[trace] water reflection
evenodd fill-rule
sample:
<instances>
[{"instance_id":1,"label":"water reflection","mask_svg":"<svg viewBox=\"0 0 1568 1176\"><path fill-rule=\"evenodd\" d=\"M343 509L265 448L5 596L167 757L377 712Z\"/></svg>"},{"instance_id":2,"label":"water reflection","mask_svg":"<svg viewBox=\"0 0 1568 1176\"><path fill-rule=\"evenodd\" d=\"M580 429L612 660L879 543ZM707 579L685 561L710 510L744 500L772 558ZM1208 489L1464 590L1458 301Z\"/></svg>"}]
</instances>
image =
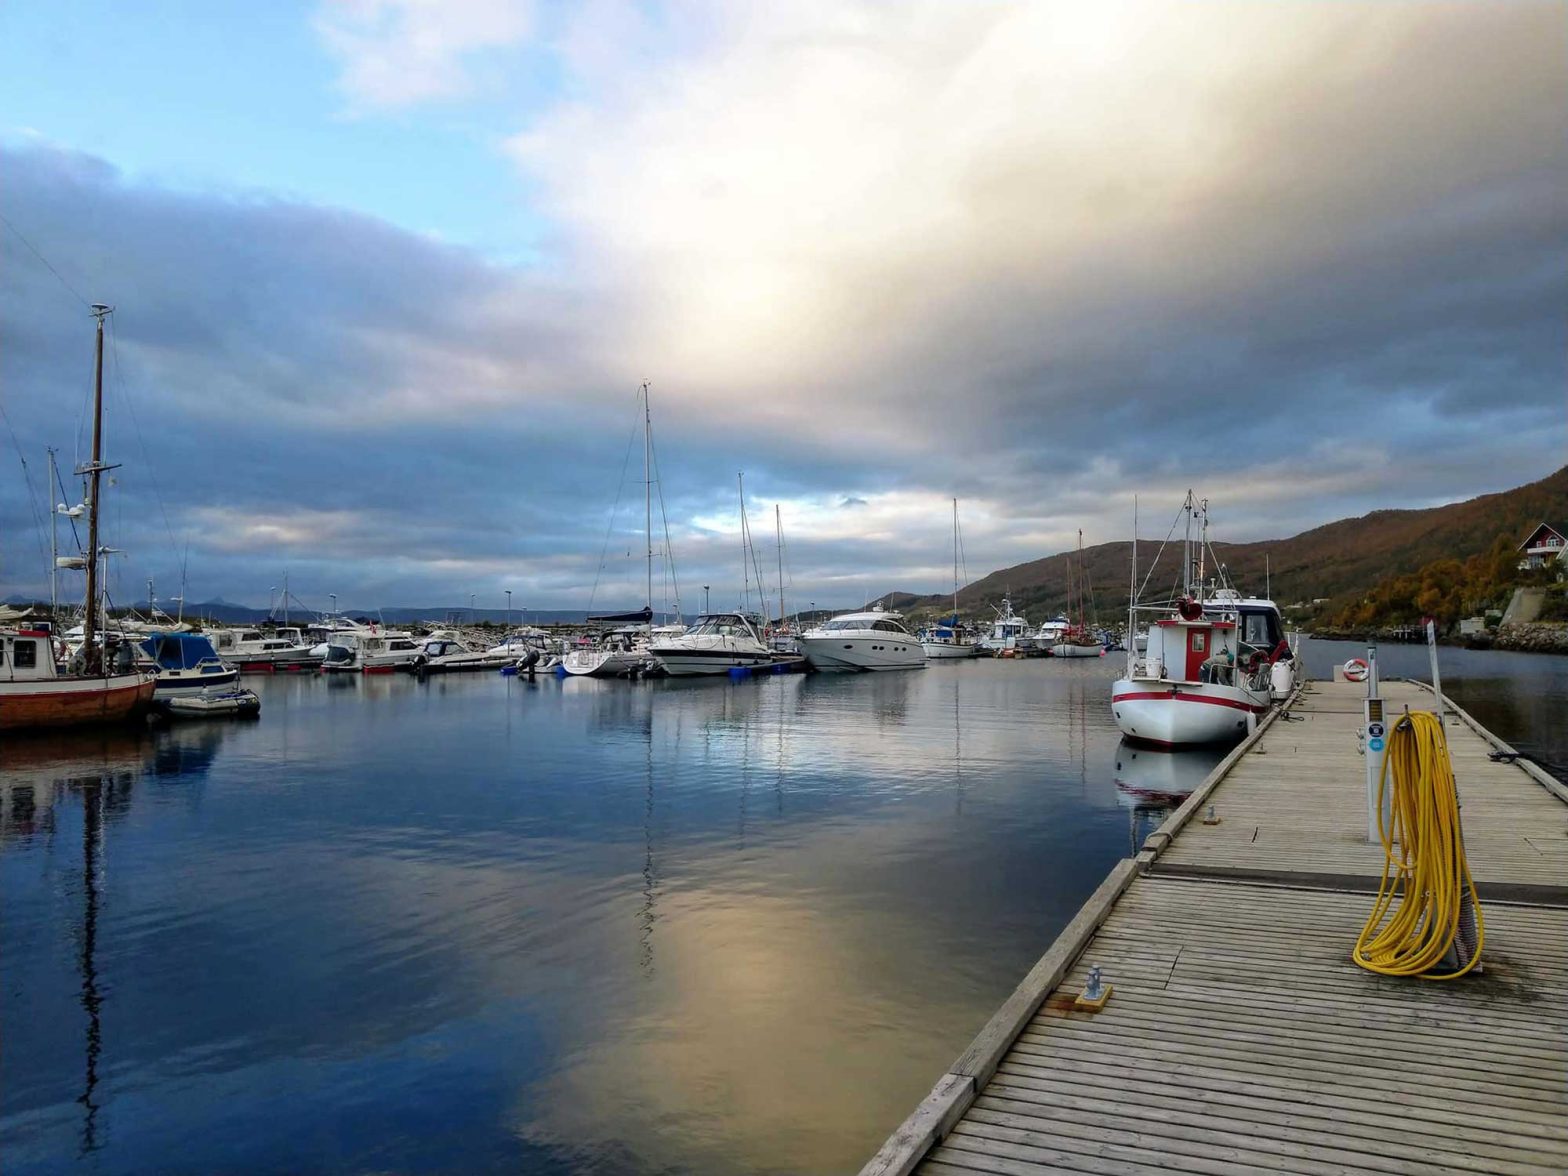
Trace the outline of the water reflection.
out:
<instances>
[{"instance_id":1,"label":"water reflection","mask_svg":"<svg viewBox=\"0 0 1568 1176\"><path fill-rule=\"evenodd\" d=\"M1115 779L1118 801L1128 812L1130 854L1137 854L1144 841L1199 786L1225 756L1227 749L1201 748L1176 751L1151 748L1124 739L1116 748Z\"/></svg>"},{"instance_id":2,"label":"water reflection","mask_svg":"<svg viewBox=\"0 0 1568 1176\"><path fill-rule=\"evenodd\" d=\"M952 664L912 674L629 683L480 676L264 679L262 720L0 748L0 953L7 983L0 987L0 1148L7 1174L70 1171L85 1148L104 1170L852 1171L920 1099L1107 872L1218 761L1215 753L1164 753L1121 746L1107 707L1114 665L1090 661Z\"/></svg>"}]
</instances>

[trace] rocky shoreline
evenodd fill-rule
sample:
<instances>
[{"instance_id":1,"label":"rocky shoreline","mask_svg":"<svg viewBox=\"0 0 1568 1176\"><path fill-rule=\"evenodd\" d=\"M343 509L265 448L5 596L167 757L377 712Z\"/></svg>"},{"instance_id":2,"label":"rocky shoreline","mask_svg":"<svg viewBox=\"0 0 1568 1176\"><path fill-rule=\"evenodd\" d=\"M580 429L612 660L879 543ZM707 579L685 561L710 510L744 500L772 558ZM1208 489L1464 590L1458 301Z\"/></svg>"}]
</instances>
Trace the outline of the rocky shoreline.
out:
<instances>
[{"instance_id":1,"label":"rocky shoreline","mask_svg":"<svg viewBox=\"0 0 1568 1176\"><path fill-rule=\"evenodd\" d=\"M1495 649L1508 651L1568 654L1568 622L1531 622L1520 624L1511 624L1469 637L1439 636L1440 643L1478 649ZM1344 629L1322 628L1313 630L1310 635L1317 638L1331 640L1349 640L1376 643L1410 643L1422 640L1421 636L1412 636L1412 626L1402 626L1377 629Z\"/></svg>"}]
</instances>

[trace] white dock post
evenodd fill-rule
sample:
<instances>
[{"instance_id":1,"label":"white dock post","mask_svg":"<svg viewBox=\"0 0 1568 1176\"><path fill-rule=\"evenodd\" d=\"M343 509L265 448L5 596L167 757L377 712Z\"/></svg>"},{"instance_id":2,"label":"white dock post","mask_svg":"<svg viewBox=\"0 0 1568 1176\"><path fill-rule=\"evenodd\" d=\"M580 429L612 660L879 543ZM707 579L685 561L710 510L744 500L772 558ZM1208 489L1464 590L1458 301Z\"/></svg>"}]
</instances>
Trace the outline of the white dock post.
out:
<instances>
[{"instance_id":1,"label":"white dock post","mask_svg":"<svg viewBox=\"0 0 1568 1176\"><path fill-rule=\"evenodd\" d=\"M1379 681L1375 645L1368 648L1367 657L1367 696L1364 702L1364 716L1363 737L1366 773L1367 829L1368 841L1374 844L1382 844L1379 814L1379 791L1386 744L1386 724L1382 700L1379 693ZM1391 796L1383 802L1383 816L1385 821L1391 819Z\"/></svg>"}]
</instances>

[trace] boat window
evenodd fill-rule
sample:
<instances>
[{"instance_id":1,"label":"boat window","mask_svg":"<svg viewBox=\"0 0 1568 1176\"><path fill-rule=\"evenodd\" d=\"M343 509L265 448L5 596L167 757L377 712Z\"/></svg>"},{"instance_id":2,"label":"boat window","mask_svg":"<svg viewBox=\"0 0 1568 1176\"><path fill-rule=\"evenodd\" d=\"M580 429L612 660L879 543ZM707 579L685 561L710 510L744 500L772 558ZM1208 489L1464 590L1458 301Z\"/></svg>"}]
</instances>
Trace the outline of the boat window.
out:
<instances>
[{"instance_id":1,"label":"boat window","mask_svg":"<svg viewBox=\"0 0 1568 1176\"><path fill-rule=\"evenodd\" d=\"M1245 612L1241 619L1241 640L1245 643L1259 648L1271 649L1278 644L1280 637L1277 619L1272 612Z\"/></svg>"},{"instance_id":2,"label":"boat window","mask_svg":"<svg viewBox=\"0 0 1568 1176\"><path fill-rule=\"evenodd\" d=\"M389 649L398 650L411 650L417 648L412 641L404 640L394 640L389 644Z\"/></svg>"},{"instance_id":3,"label":"boat window","mask_svg":"<svg viewBox=\"0 0 1568 1176\"><path fill-rule=\"evenodd\" d=\"M872 628L879 631L887 631L896 633L900 633L904 632L901 626L894 622L886 620L879 620L874 622Z\"/></svg>"},{"instance_id":4,"label":"boat window","mask_svg":"<svg viewBox=\"0 0 1568 1176\"><path fill-rule=\"evenodd\" d=\"M37 663L37 655L36 642L18 640L13 645L13 664L15 668L35 668Z\"/></svg>"}]
</instances>

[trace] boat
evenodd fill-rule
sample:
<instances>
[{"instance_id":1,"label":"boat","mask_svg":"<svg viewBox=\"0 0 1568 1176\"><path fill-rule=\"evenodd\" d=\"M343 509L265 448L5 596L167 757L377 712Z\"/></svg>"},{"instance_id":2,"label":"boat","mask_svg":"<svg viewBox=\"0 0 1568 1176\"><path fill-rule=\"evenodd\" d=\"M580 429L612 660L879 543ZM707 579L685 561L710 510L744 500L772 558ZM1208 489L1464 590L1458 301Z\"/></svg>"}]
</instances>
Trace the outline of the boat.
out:
<instances>
[{"instance_id":1,"label":"boat","mask_svg":"<svg viewBox=\"0 0 1568 1176\"><path fill-rule=\"evenodd\" d=\"M373 626L334 630L329 636L320 669L329 673L391 673L400 668L412 669L414 661L421 649L409 632L380 630Z\"/></svg>"},{"instance_id":2,"label":"boat","mask_svg":"<svg viewBox=\"0 0 1568 1176\"><path fill-rule=\"evenodd\" d=\"M281 627L274 629L215 629L205 632L219 657L232 664L242 673L313 669L321 664L324 654L316 652L306 641L302 630L295 627Z\"/></svg>"},{"instance_id":3,"label":"boat","mask_svg":"<svg viewBox=\"0 0 1568 1176\"><path fill-rule=\"evenodd\" d=\"M934 660L965 659L977 656L979 648L971 632L961 624L958 612L959 578L959 551L958 500L953 498L953 610L951 618L927 627L920 635L921 645L926 656Z\"/></svg>"},{"instance_id":4,"label":"boat","mask_svg":"<svg viewBox=\"0 0 1568 1176\"><path fill-rule=\"evenodd\" d=\"M90 309L96 323L91 461L77 470L88 478L88 535L86 556L57 558L56 566L79 567L87 572L82 644L64 673L57 664L52 630L35 624L0 632L0 730L26 730L123 722L142 716L151 704L156 677L135 667L133 647L100 625L102 613L99 562L103 554L99 533L102 472L116 467L103 463L103 321L112 308L96 303Z\"/></svg>"},{"instance_id":5,"label":"boat","mask_svg":"<svg viewBox=\"0 0 1568 1176\"><path fill-rule=\"evenodd\" d=\"M1092 593L1083 559L1083 537L1079 529L1076 559L1068 557L1068 575L1069 615L1072 619L1048 650L1051 657L1073 658L1102 657L1105 652L1105 640L1102 634L1085 621L1086 612L1093 615Z\"/></svg>"},{"instance_id":6,"label":"boat","mask_svg":"<svg viewBox=\"0 0 1568 1176\"><path fill-rule=\"evenodd\" d=\"M157 709L169 718L253 718L259 716L260 700L254 691L241 687L203 687L197 690L181 692L168 698L156 700Z\"/></svg>"},{"instance_id":7,"label":"boat","mask_svg":"<svg viewBox=\"0 0 1568 1176\"><path fill-rule=\"evenodd\" d=\"M901 613L885 610L880 602L868 610L838 615L801 635L800 644L811 666L818 670L841 671L874 671L924 668L928 660L920 640L904 627Z\"/></svg>"},{"instance_id":8,"label":"boat","mask_svg":"<svg viewBox=\"0 0 1568 1176\"><path fill-rule=\"evenodd\" d=\"M586 619L592 624L621 626L603 634L596 643L579 645L569 650L560 660L559 669L567 676L623 677L645 669L650 665L649 643L653 633L652 587L654 554L651 510L653 478L653 465L649 385L645 381L640 390L643 411L646 568L647 603L641 611L590 616ZM672 627L665 627L664 634L669 635Z\"/></svg>"},{"instance_id":9,"label":"boat","mask_svg":"<svg viewBox=\"0 0 1568 1176\"><path fill-rule=\"evenodd\" d=\"M1040 650L1049 654L1055 645L1071 627L1071 623L1066 616L1058 616L1041 623L1034 635L1035 643Z\"/></svg>"},{"instance_id":10,"label":"boat","mask_svg":"<svg viewBox=\"0 0 1568 1176\"><path fill-rule=\"evenodd\" d=\"M477 649L463 641L453 633L435 634L418 644L418 649L410 665L415 672L450 672L496 670L519 661L525 654L507 649L498 651Z\"/></svg>"},{"instance_id":11,"label":"boat","mask_svg":"<svg viewBox=\"0 0 1568 1176\"><path fill-rule=\"evenodd\" d=\"M1039 651L1025 618L1013 612L1009 595L1005 596L992 626L991 633L979 642L979 649L994 656L1030 656Z\"/></svg>"},{"instance_id":12,"label":"boat","mask_svg":"<svg viewBox=\"0 0 1568 1176\"><path fill-rule=\"evenodd\" d=\"M739 611L701 614L692 627L679 635L655 638L647 651L670 676L687 676L724 674L733 668L771 665L776 659L774 650L763 639L755 622Z\"/></svg>"},{"instance_id":13,"label":"boat","mask_svg":"<svg viewBox=\"0 0 1568 1176\"><path fill-rule=\"evenodd\" d=\"M154 699L160 701L174 696L216 687L232 688L238 680L238 670L221 659L205 634L178 632L163 632L150 634L138 646L143 663L157 673Z\"/></svg>"},{"instance_id":14,"label":"boat","mask_svg":"<svg viewBox=\"0 0 1568 1176\"><path fill-rule=\"evenodd\" d=\"M1287 698L1294 686L1295 666L1278 607L1269 599L1244 596L1228 583L1206 584L1208 502L1197 503L1190 490L1183 508L1187 515L1182 594L1173 602L1147 606L1131 604L1128 629L1137 633L1139 613L1156 615L1148 625L1147 650L1129 649L1126 674L1113 684L1111 706L1117 726L1127 738L1163 747L1236 742L1250 732L1276 701ZM1195 519L1201 519L1202 531L1195 555L1191 531Z\"/></svg>"}]
</instances>

